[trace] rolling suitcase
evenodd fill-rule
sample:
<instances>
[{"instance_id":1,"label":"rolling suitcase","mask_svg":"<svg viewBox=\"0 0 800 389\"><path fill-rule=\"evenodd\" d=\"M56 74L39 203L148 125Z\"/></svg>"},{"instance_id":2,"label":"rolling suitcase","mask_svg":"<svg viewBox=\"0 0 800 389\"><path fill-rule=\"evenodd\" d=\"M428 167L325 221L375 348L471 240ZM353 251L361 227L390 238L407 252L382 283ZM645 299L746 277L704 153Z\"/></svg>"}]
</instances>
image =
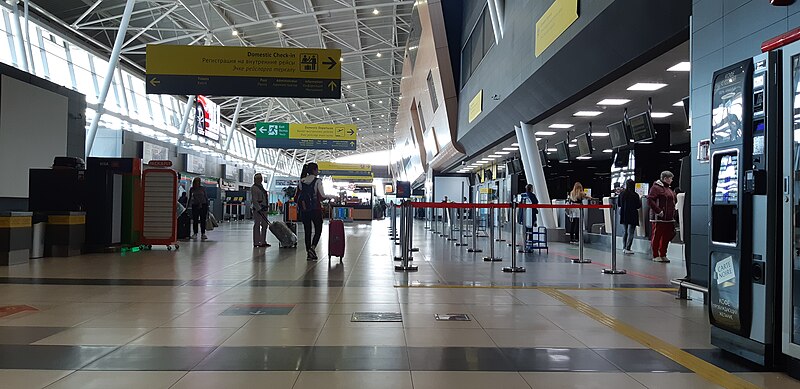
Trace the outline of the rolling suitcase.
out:
<instances>
[{"instance_id":1,"label":"rolling suitcase","mask_svg":"<svg viewBox=\"0 0 800 389\"><path fill-rule=\"evenodd\" d=\"M329 226L329 244L328 253L329 261L332 256L339 257L341 263L345 250L345 238L344 225L342 220L331 220Z\"/></svg>"},{"instance_id":2,"label":"rolling suitcase","mask_svg":"<svg viewBox=\"0 0 800 389\"><path fill-rule=\"evenodd\" d=\"M272 234L278 239L280 248L297 247L297 237L288 226L284 223L280 221L274 221L269 224L269 229Z\"/></svg>"},{"instance_id":3,"label":"rolling suitcase","mask_svg":"<svg viewBox=\"0 0 800 389\"><path fill-rule=\"evenodd\" d=\"M185 240L189 239L191 234L191 225L192 221L191 220L190 211L186 210L178 217L177 236L178 239Z\"/></svg>"}]
</instances>

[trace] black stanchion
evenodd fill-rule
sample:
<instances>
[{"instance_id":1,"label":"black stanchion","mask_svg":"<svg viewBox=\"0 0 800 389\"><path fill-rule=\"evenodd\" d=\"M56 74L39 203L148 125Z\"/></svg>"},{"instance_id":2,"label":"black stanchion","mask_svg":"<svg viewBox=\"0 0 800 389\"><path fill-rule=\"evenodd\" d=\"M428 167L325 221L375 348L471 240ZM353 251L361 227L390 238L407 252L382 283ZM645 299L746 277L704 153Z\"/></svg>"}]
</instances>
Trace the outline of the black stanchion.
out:
<instances>
[{"instance_id":1,"label":"black stanchion","mask_svg":"<svg viewBox=\"0 0 800 389\"><path fill-rule=\"evenodd\" d=\"M612 224L611 230L612 240L611 248L612 252L612 267L609 269L603 269L603 274L610 274L614 275L621 274L625 274L628 272L623 269L617 269L616 262L617 256L616 247L617 235L616 231L617 225L617 201L618 197L611 199L611 204L612 206L610 210L611 214Z\"/></svg>"},{"instance_id":2,"label":"black stanchion","mask_svg":"<svg viewBox=\"0 0 800 389\"><path fill-rule=\"evenodd\" d=\"M477 246L477 224L478 208L472 208L473 212L472 219L472 247L467 250L468 252L477 253L483 252Z\"/></svg>"},{"instance_id":3,"label":"black stanchion","mask_svg":"<svg viewBox=\"0 0 800 389\"><path fill-rule=\"evenodd\" d=\"M525 267L517 266L517 255L516 251L513 247L511 253L511 266L501 269L505 272L524 272L526 271ZM517 235L516 226L516 221L512 219L511 234L511 239L510 237L512 247L516 246L516 239ZM511 210L512 218L516 214L517 204L512 201L511 204ZM525 228L524 223L524 217L523 220L523 228Z\"/></svg>"},{"instance_id":4,"label":"black stanchion","mask_svg":"<svg viewBox=\"0 0 800 389\"><path fill-rule=\"evenodd\" d=\"M461 208L460 210L459 223L459 242L455 243L455 246L462 247L460 246L464 246L468 245L464 242L464 220L466 212L466 208ZM462 187L462 191L463 193L463 189ZM463 207L463 202L462 205Z\"/></svg>"},{"instance_id":5,"label":"black stanchion","mask_svg":"<svg viewBox=\"0 0 800 389\"><path fill-rule=\"evenodd\" d=\"M401 258L402 262L400 265L395 266L395 271L404 271L409 272L418 270L417 266L410 265L408 261L412 260L410 252L411 250L410 239L405 239L403 245L401 245L402 249L402 254ZM403 209L402 213L406 215L406 222L401 227L405 232L405 236L408 237L411 235L411 230L413 230L413 208L410 202L407 202Z\"/></svg>"},{"instance_id":6,"label":"black stanchion","mask_svg":"<svg viewBox=\"0 0 800 389\"><path fill-rule=\"evenodd\" d=\"M495 262L502 261L502 258L495 257L495 248L494 229L495 231L494 224L494 208L489 208L489 218L488 223L490 224L489 233L490 234L489 238L490 252L489 256L483 258L484 261L491 262Z\"/></svg>"},{"instance_id":7,"label":"black stanchion","mask_svg":"<svg viewBox=\"0 0 800 389\"><path fill-rule=\"evenodd\" d=\"M572 261L574 263L578 263L583 264L592 262L591 260L584 257L584 233L583 216L584 208L578 208L579 212L578 214L579 232L579 258L573 258Z\"/></svg>"}]
</instances>

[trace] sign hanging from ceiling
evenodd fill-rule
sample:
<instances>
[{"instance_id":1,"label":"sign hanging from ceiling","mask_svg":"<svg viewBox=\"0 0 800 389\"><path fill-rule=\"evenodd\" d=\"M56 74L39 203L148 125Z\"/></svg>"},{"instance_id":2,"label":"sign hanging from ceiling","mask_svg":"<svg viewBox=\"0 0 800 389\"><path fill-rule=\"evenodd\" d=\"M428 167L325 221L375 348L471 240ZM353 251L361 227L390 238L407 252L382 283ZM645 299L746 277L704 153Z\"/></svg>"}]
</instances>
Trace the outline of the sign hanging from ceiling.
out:
<instances>
[{"instance_id":1,"label":"sign hanging from ceiling","mask_svg":"<svg viewBox=\"0 0 800 389\"><path fill-rule=\"evenodd\" d=\"M148 45L146 49L146 94L166 94L273 97L312 98L341 98L341 65L338 61L342 51L337 49L245 47L161 45Z\"/></svg>"},{"instance_id":2,"label":"sign hanging from ceiling","mask_svg":"<svg viewBox=\"0 0 800 389\"><path fill-rule=\"evenodd\" d=\"M261 148L309 149L340 150L357 150L357 126L350 124L306 124L271 122L257 122L256 127L256 147Z\"/></svg>"},{"instance_id":3,"label":"sign hanging from ceiling","mask_svg":"<svg viewBox=\"0 0 800 389\"><path fill-rule=\"evenodd\" d=\"M320 175L327 176L369 176L371 182L372 172L372 165L368 164L352 164L328 162L320 161L322 162L318 162L319 171Z\"/></svg>"},{"instance_id":4,"label":"sign hanging from ceiling","mask_svg":"<svg viewBox=\"0 0 800 389\"><path fill-rule=\"evenodd\" d=\"M362 183L372 183L374 179L372 175L366 176L344 176L334 175L331 177L334 182L339 182Z\"/></svg>"}]
</instances>

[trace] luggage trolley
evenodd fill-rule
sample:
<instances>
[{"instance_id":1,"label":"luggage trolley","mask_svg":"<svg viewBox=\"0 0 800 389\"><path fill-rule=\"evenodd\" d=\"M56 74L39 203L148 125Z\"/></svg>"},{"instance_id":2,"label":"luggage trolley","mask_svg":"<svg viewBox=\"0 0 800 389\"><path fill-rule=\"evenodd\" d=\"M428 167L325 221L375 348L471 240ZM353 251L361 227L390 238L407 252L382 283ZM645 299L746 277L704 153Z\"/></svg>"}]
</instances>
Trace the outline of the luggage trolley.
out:
<instances>
[{"instance_id":1,"label":"luggage trolley","mask_svg":"<svg viewBox=\"0 0 800 389\"><path fill-rule=\"evenodd\" d=\"M141 248L152 249L152 245L166 245L167 250L180 249L177 240L177 197L178 177L176 172L170 168L172 165L171 161L151 161L149 164L150 168L144 170L142 174L142 192L139 205L142 211L139 215L139 227L142 232L141 241Z\"/></svg>"}]
</instances>

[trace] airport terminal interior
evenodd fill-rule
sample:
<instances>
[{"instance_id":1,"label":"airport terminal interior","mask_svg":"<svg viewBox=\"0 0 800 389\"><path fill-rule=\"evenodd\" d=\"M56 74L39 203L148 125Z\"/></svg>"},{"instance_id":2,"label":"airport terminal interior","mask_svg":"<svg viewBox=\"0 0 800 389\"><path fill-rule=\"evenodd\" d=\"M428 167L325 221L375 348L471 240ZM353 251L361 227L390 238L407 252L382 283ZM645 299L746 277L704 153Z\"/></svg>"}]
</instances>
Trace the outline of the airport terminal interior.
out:
<instances>
[{"instance_id":1,"label":"airport terminal interior","mask_svg":"<svg viewBox=\"0 0 800 389\"><path fill-rule=\"evenodd\" d=\"M4 0L0 6L0 88L0 388L527 388L800 388L800 0Z\"/></svg>"}]
</instances>

